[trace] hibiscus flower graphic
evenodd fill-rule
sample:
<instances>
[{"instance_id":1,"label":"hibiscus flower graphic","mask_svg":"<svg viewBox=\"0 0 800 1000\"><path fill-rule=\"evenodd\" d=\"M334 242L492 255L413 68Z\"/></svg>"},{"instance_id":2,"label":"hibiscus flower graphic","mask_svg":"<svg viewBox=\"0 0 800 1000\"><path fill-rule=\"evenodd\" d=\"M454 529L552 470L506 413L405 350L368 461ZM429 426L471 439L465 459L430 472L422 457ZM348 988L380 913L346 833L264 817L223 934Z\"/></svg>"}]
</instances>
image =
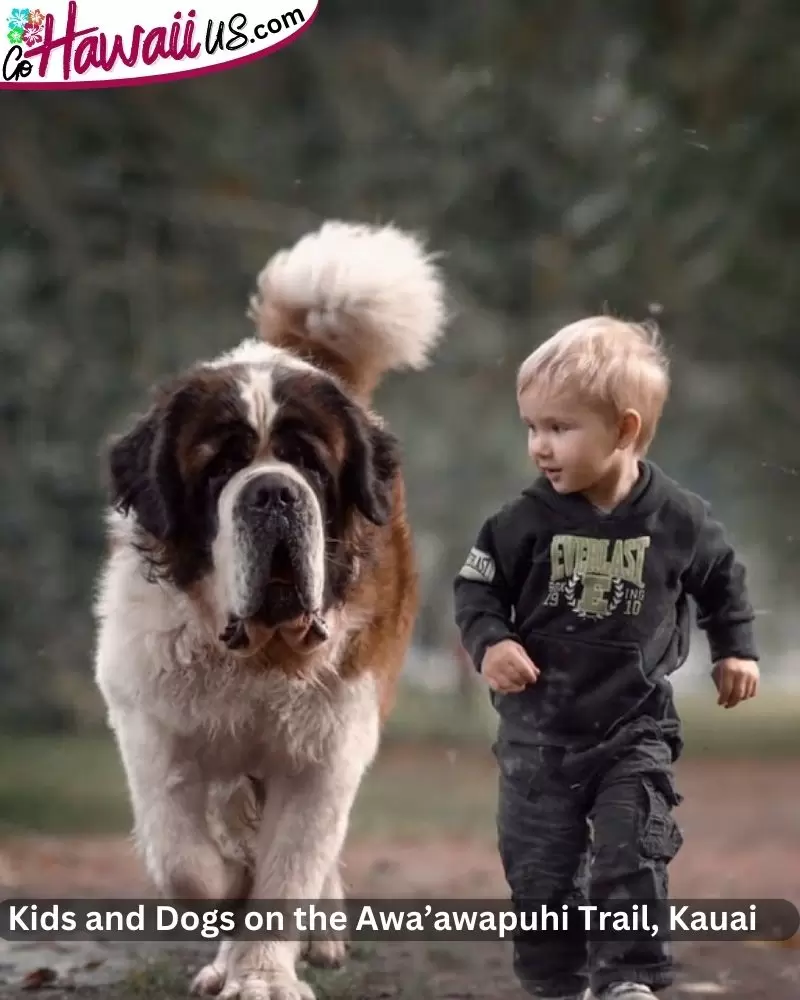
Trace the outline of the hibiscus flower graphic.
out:
<instances>
[{"instance_id":1,"label":"hibiscus flower graphic","mask_svg":"<svg viewBox=\"0 0 800 1000\"><path fill-rule=\"evenodd\" d=\"M43 38L43 34L41 26L33 24L29 22L25 27L23 36L25 44L29 47L42 43Z\"/></svg>"},{"instance_id":2,"label":"hibiscus flower graphic","mask_svg":"<svg viewBox=\"0 0 800 1000\"><path fill-rule=\"evenodd\" d=\"M47 14L40 9L12 8L11 15L7 18L8 28L7 38L11 44L18 45L24 44L30 47L39 44L43 41L43 27Z\"/></svg>"},{"instance_id":3,"label":"hibiscus flower graphic","mask_svg":"<svg viewBox=\"0 0 800 1000\"><path fill-rule=\"evenodd\" d=\"M29 20L30 14L30 10L26 8L14 8L7 20L9 28L9 37L12 32L24 32L25 27Z\"/></svg>"}]
</instances>

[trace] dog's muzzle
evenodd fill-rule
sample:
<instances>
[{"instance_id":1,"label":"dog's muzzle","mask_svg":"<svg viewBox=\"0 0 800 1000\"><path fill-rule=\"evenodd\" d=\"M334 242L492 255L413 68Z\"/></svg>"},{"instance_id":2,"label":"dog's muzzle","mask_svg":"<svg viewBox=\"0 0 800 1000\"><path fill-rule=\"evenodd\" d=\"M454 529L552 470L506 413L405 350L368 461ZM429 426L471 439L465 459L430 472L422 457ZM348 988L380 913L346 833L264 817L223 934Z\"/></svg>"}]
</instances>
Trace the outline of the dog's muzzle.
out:
<instances>
[{"instance_id":1,"label":"dog's muzzle","mask_svg":"<svg viewBox=\"0 0 800 1000\"><path fill-rule=\"evenodd\" d=\"M234 503L232 514L238 566L237 605L221 638L231 650L247 646L246 622L273 628L304 622L320 642L327 637L327 629L319 606L322 587L319 579L319 553L315 551L322 541L316 538L313 495L308 487L298 478L278 470L259 472L243 485Z\"/></svg>"}]
</instances>

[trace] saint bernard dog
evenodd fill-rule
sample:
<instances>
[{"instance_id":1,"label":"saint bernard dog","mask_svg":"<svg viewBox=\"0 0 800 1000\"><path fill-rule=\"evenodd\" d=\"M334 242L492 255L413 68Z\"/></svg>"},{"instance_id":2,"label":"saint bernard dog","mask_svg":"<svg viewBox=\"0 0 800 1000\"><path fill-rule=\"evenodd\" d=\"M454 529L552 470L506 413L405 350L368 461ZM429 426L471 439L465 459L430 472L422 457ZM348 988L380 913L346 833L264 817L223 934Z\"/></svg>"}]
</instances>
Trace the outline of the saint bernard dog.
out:
<instances>
[{"instance_id":1,"label":"saint bernard dog","mask_svg":"<svg viewBox=\"0 0 800 1000\"><path fill-rule=\"evenodd\" d=\"M95 676L126 774L138 849L159 894L180 900L342 901L339 857L360 783L376 752L415 621L418 593L398 443L370 406L373 391L388 370L425 368L446 324L445 292L438 264L416 237L397 229L329 221L266 262L248 309L257 334L218 358L198 363L155 388L148 410L108 446L108 550L97 590ZM246 1000L309 1000L315 994L295 972L298 958L333 966L345 960L344 942L322 936L310 941L228 939L192 983L192 992Z\"/></svg>"}]
</instances>

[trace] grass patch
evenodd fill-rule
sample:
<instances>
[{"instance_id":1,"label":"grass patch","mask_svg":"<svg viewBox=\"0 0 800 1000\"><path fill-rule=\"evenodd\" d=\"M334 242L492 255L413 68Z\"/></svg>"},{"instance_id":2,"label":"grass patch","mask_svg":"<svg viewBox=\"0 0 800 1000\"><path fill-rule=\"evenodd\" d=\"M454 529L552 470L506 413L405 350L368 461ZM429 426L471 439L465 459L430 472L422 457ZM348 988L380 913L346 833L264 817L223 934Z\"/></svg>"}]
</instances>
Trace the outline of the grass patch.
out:
<instances>
[{"instance_id":1,"label":"grass patch","mask_svg":"<svg viewBox=\"0 0 800 1000\"><path fill-rule=\"evenodd\" d=\"M113 833L130 828L130 815L123 773L113 741L109 735L86 736L76 735L40 736L0 738L0 835L9 835L29 831L64 833Z\"/></svg>"},{"instance_id":2,"label":"grass patch","mask_svg":"<svg viewBox=\"0 0 800 1000\"><path fill-rule=\"evenodd\" d=\"M131 971L117 989L115 996L122 1000L175 1000L186 995L187 991L188 974L183 963L176 958L164 957L147 963Z\"/></svg>"},{"instance_id":3,"label":"grass patch","mask_svg":"<svg viewBox=\"0 0 800 1000\"><path fill-rule=\"evenodd\" d=\"M453 693L430 692L408 685L400 687L394 708L387 721L384 732L384 742L439 743L453 747L478 744L490 745L496 725L496 716L485 690L477 686L468 700Z\"/></svg>"},{"instance_id":4,"label":"grass patch","mask_svg":"<svg viewBox=\"0 0 800 1000\"><path fill-rule=\"evenodd\" d=\"M710 684L708 694L703 696L682 694L676 697L677 706L684 725L685 757L717 756L745 758L786 757L800 757L800 727L797 722L800 717L800 694L771 691L760 693L758 697L731 710L724 709L716 705L716 693Z\"/></svg>"},{"instance_id":5,"label":"grass patch","mask_svg":"<svg viewBox=\"0 0 800 1000\"><path fill-rule=\"evenodd\" d=\"M496 799L496 771L489 751L479 754L472 750L432 747L398 746L386 748L361 786L352 816L351 827L353 835L405 837L421 837L441 835L488 837L494 835L494 810Z\"/></svg>"},{"instance_id":6,"label":"grass patch","mask_svg":"<svg viewBox=\"0 0 800 1000\"><path fill-rule=\"evenodd\" d=\"M313 989L318 1000L348 1000L365 995L365 986L371 962L375 959L375 951L363 951L356 953L351 952L345 965L339 969L320 969L309 966L304 966L297 972Z\"/></svg>"}]
</instances>

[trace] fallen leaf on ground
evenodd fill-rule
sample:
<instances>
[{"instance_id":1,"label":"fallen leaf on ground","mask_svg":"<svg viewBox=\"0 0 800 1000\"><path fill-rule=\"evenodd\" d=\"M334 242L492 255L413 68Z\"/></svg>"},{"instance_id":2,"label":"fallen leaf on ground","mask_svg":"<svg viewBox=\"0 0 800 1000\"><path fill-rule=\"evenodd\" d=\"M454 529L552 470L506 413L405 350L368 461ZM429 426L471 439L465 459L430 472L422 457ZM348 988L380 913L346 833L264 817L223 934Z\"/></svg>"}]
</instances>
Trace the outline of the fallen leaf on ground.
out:
<instances>
[{"instance_id":1,"label":"fallen leaf on ground","mask_svg":"<svg viewBox=\"0 0 800 1000\"><path fill-rule=\"evenodd\" d=\"M41 967L30 971L24 977L22 983L22 988L26 990L37 990L56 981L57 975L53 969Z\"/></svg>"}]
</instances>

